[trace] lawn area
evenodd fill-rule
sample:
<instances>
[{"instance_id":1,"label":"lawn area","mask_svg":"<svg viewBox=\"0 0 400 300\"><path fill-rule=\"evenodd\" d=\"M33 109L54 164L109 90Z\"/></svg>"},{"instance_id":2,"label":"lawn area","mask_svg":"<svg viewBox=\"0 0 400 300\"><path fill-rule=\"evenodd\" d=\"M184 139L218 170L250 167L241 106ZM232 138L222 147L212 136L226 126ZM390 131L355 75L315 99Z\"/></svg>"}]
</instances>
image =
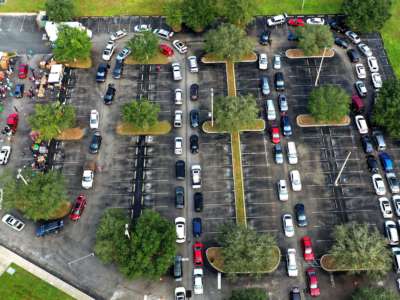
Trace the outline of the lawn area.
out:
<instances>
[{"instance_id":1,"label":"lawn area","mask_svg":"<svg viewBox=\"0 0 400 300\"><path fill-rule=\"evenodd\" d=\"M172 128L170 123L167 121L159 121L155 126L151 127L146 130L134 127L133 125L126 123L121 123L117 125L116 132L120 135L127 135L131 136L144 135L162 135L166 134L170 132Z\"/></svg>"},{"instance_id":2,"label":"lawn area","mask_svg":"<svg viewBox=\"0 0 400 300\"><path fill-rule=\"evenodd\" d=\"M232 132L231 134L231 138L232 164L234 181L235 199L236 224L241 225L247 226L246 210L245 203L244 195L243 176L241 157L240 142L240 132Z\"/></svg>"},{"instance_id":3,"label":"lawn area","mask_svg":"<svg viewBox=\"0 0 400 300\"><path fill-rule=\"evenodd\" d=\"M301 8L302 4L302 0L282 0L278 1L264 0L258 0L260 6L260 10L259 15L272 15L280 13L285 12L289 14L320 14L337 13L340 9L342 0L305 0L304 9L302 12Z\"/></svg>"},{"instance_id":4,"label":"lawn area","mask_svg":"<svg viewBox=\"0 0 400 300\"><path fill-rule=\"evenodd\" d=\"M53 299L62 300L66 300L75 299L68 295L20 267L14 264L9 265L17 271L12 276L5 271L0 277L0 294L2 299L13 300L55 300Z\"/></svg>"}]
</instances>

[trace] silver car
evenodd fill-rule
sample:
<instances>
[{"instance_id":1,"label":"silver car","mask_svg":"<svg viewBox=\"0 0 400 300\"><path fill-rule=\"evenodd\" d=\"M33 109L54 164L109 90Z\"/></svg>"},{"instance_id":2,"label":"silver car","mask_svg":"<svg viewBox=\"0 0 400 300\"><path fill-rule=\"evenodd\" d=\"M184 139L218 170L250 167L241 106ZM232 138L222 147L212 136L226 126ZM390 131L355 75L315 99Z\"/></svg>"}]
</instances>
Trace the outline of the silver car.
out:
<instances>
[{"instance_id":1,"label":"silver car","mask_svg":"<svg viewBox=\"0 0 400 300\"><path fill-rule=\"evenodd\" d=\"M400 193L400 186L399 181L397 178L395 173L393 172L388 172L390 173L386 173L386 178L390 189L392 193Z\"/></svg>"},{"instance_id":2,"label":"silver car","mask_svg":"<svg viewBox=\"0 0 400 300\"><path fill-rule=\"evenodd\" d=\"M280 69L281 69L281 56L279 55L274 55L273 62L273 68L277 70Z\"/></svg>"}]
</instances>

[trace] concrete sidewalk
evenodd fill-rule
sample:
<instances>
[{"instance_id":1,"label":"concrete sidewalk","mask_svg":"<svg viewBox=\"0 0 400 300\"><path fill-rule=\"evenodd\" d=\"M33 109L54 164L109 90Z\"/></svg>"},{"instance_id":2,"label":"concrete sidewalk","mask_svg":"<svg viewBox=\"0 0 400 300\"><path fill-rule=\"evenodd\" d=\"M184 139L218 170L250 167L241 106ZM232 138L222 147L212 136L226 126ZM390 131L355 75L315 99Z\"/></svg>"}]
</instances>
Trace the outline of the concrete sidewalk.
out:
<instances>
[{"instance_id":1,"label":"concrete sidewalk","mask_svg":"<svg viewBox=\"0 0 400 300\"><path fill-rule=\"evenodd\" d=\"M64 292L70 296L80 300L87 300L91 299L94 300L94 298L90 297L74 287L56 277L39 267L26 260L13 252L7 249L0 245L0 275L4 272L11 263L14 263L28 271L37 277L43 280Z\"/></svg>"}]
</instances>

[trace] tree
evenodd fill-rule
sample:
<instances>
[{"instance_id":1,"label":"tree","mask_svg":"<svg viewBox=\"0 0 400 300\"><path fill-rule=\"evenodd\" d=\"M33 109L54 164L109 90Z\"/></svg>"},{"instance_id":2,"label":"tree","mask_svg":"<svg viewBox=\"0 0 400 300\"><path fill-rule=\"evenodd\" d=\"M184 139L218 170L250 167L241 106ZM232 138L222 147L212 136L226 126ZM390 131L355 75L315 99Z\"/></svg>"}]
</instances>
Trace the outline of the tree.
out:
<instances>
[{"instance_id":1,"label":"tree","mask_svg":"<svg viewBox=\"0 0 400 300\"><path fill-rule=\"evenodd\" d=\"M375 227L371 228L366 224L347 223L349 224L339 225L335 227L333 236L334 238L334 243L329 252L333 257L337 268L354 269L354 273L358 273L362 271L367 271L368 274L375 275L386 274L391 268L392 257L391 252L387 247L387 241L379 232Z\"/></svg>"},{"instance_id":2,"label":"tree","mask_svg":"<svg viewBox=\"0 0 400 300\"><path fill-rule=\"evenodd\" d=\"M66 26L59 26L58 31L58 36L54 46L53 53L57 61L66 62L73 62L77 60L81 60L88 59L90 56L92 45L90 39L87 34L86 31Z\"/></svg>"},{"instance_id":3,"label":"tree","mask_svg":"<svg viewBox=\"0 0 400 300\"><path fill-rule=\"evenodd\" d=\"M299 39L298 45L303 51L306 56L319 55L324 48L331 48L334 41L332 32L328 26L314 25L309 25L307 24L303 27L298 27L296 33Z\"/></svg>"},{"instance_id":4,"label":"tree","mask_svg":"<svg viewBox=\"0 0 400 300\"><path fill-rule=\"evenodd\" d=\"M132 55L137 61L142 62L148 62L152 58L158 53L158 39L153 32L143 32L142 34L136 35L130 40L128 41L128 45L132 50Z\"/></svg>"},{"instance_id":5,"label":"tree","mask_svg":"<svg viewBox=\"0 0 400 300\"><path fill-rule=\"evenodd\" d=\"M142 277L151 279L158 278L167 272L173 261L176 253L175 230L174 225L156 212L151 210L144 210L134 227L129 229L130 235L129 237L125 235L125 224L130 224L127 217L122 210L115 209L106 211L100 222L96 235L95 253L104 263L115 263L122 274L131 279Z\"/></svg>"},{"instance_id":6,"label":"tree","mask_svg":"<svg viewBox=\"0 0 400 300\"><path fill-rule=\"evenodd\" d=\"M15 208L21 211L27 219L31 219L35 221L40 220L47 220L53 218L59 212L61 208L65 206L68 196L66 189L64 176L60 172L51 170L45 173L29 171L22 172L24 179L28 182L27 186L23 181L8 173L4 175L1 181L3 186L4 195L3 196L3 206L7 209Z\"/></svg>"},{"instance_id":7,"label":"tree","mask_svg":"<svg viewBox=\"0 0 400 300\"><path fill-rule=\"evenodd\" d=\"M214 113L215 123L219 129L230 132L236 131L240 129L248 127L253 125L259 111L254 96L250 95L244 96L237 96L217 97L215 100L214 109Z\"/></svg>"},{"instance_id":8,"label":"tree","mask_svg":"<svg viewBox=\"0 0 400 300\"><path fill-rule=\"evenodd\" d=\"M253 45L252 41L248 38L244 30L239 28L234 25L230 24L222 24L219 28L214 30L210 30L205 36L205 51L211 54L218 60L223 60L238 61L244 56L251 53L253 49Z\"/></svg>"},{"instance_id":9,"label":"tree","mask_svg":"<svg viewBox=\"0 0 400 300\"><path fill-rule=\"evenodd\" d=\"M218 241L222 248L222 253L224 264L224 270L228 273L242 272L246 271L253 273L261 272L271 268L277 262L273 260L274 254L273 246L277 245L276 241L272 235L258 233L254 230L243 226L231 224L226 224L221 227L221 233L219 234Z\"/></svg>"},{"instance_id":10,"label":"tree","mask_svg":"<svg viewBox=\"0 0 400 300\"><path fill-rule=\"evenodd\" d=\"M69 21L75 16L75 11L74 2L71 0L47 0L45 4L46 14L48 17L50 21L58 22L62 22Z\"/></svg>"},{"instance_id":11,"label":"tree","mask_svg":"<svg viewBox=\"0 0 400 300\"><path fill-rule=\"evenodd\" d=\"M257 1L249 0L222 0L221 3L222 14L226 19L230 23L237 25L241 27L245 27L249 23L251 22L254 17L259 11L259 4Z\"/></svg>"},{"instance_id":12,"label":"tree","mask_svg":"<svg viewBox=\"0 0 400 300\"><path fill-rule=\"evenodd\" d=\"M143 99L139 100L135 100L122 106L122 116L124 122L129 123L138 128L143 129L147 129L157 124L158 120L158 116L160 109L159 105L151 102L147 99Z\"/></svg>"},{"instance_id":13,"label":"tree","mask_svg":"<svg viewBox=\"0 0 400 300\"><path fill-rule=\"evenodd\" d=\"M216 18L217 14L217 10L215 5L215 1L211 0L183 0L183 5L184 9L183 14L183 19L185 24L192 29L197 32L203 31L205 27L211 24Z\"/></svg>"},{"instance_id":14,"label":"tree","mask_svg":"<svg viewBox=\"0 0 400 300\"><path fill-rule=\"evenodd\" d=\"M313 118L318 122L331 122L329 121L337 122L343 119L343 117L349 114L350 107L350 98L344 89L334 85L325 85L313 89L310 94L309 99L308 108Z\"/></svg>"},{"instance_id":15,"label":"tree","mask_svg":"<svg viewBox=\"0 0 400 300\"><path fill-rule=\"evenodd\" d=\"M385 289L386 288L380 287L362 287L357 289L356 289L352 296L352 300L394 300L398 299L398 297L393 291Z\"/></svg>"},{"instance_id":16,"label":"tree","mask_svg":"<svg viewBox=\"0 0 400 300\"><path fill-rule=\"evenodd\" d=\"M266 290L262 288L244 288L242 289L236 289L232 291L232 294L229 300L267 300L268 296Z\"/></svg>"},{"instance_id":17,"label":"tree","mask_svg":"<svg viewBox=\"0 0 400 300\"><path fill-rule=\"evenodd\" d=\"M385 128L389 135L395 138L400 138L400 124L399 120L400 110L400 80L396 79L390 79L383 82L383 85L378 94L375 102L374 107L372 118L374 123Z\"/></svg>"},{"instance_id":18,"label":"tree","mask_svg":"<svg viewBox=\"0 0 400 300\"><path fill-rule=\"evenodd\" d=\"M75 108L71 105L63 105L57 102L58 103L42 104L36 104L34 114L28 118L28 122L32 128L33 131L40 131L40 139L48 141L59 136L63 129L71 128L75 123Z\"/></svg>"},{"instance_id":19,"label":"tree","mask_svg":"<svg viewBox=\"0 0 400 300\"><path fill-rule=\"evenodd\" d=\"M171 27L173 31L177 32L181 31L182 24L183 22L183 13L182 0L173 0L166 2L163 7L163 13L166 17L166 24Z\"/></svg>"},{"instance_id":20,"label":"tree","mask_svg":"<svg viewBox=\"0 0 400 300\"><path fill-rule=\"evenodd\" d=\"M346 24L355 31L362 32L368 32L379 31L390 17L390 10L392 2L391 0L345 0L342 4L342 10L346 17Z\"/></svg>"}]
</instances>

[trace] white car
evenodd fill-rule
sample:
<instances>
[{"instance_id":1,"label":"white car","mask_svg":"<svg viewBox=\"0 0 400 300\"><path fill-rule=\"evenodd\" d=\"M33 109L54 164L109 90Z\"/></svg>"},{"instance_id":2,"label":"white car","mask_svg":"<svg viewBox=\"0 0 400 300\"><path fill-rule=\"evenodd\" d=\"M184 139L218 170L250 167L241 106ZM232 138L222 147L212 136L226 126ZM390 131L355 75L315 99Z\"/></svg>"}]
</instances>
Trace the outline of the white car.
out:
<instances>
[{"instance_id":1,"label":"white car","mask_svg":"<svg viewBox=\"0 0 400 300\"><path fill-rule=\"evenodd\" d=\"M119 30L115 32L110 36L110 40L113 41L120 39L126 36L127 36L127 31L124 29L120 30Z\"/></svg>"},{"instance_id":2,"label":"white car","mask_svg":"<svg viewBox=\"0 0 400 300\"><path fill-rule=\"evenodd\" d=\"M293 237L294 235L294 226L293 219L292 215L288 214L284 214L282 217L283 229L286 237Z\"/></svg>"},{"instance_id":3,"label":"white car","mask_svg":"<svg viewBox=\"0 0 400 300\"><path fill-rule=\"evenodd\" d=\"M356 115L355 118L355 122L357 127L360 134L368 134L368 127L367 123L365 119L362 115Z\"/></svg>"},{"instance_id":4,"label":"white car","mask_svg":"<svg viewBox=\"0 0 400 300\"><path fill-rule=\"evenodd\" d=\"M385 228L385 233L387 238L390 245L398 245L399 243L399 237L397 227L394 221L390 220L388 220L384 222Z\"/></svg>"},{"instance_id":5,"label":"white car","mask_svg":"<svg viewBox=\"0 0 400 300\"><path fill-rule=\"evenodd\" d=\"M370 48L369 47L369 46L364 43L360 43L359 42L358 47L360 51L361 52L367 57L371 57L373 54Z\"/></svg>"},{"instance_id":6,"label":"white car","mask_svg":"<svg viewBox=\"0 0 400 300\"><path fill-rule=\"evenodd\" d=\"M11 152L11 147L9 146L2 146L0 152L0 164L4 165L8 163Z\"/></svg>"},{"instance_id":7,"label":"white car","mask_svg":"<svg viewBox=\"0 0 400 300\"><path fill-rule=\"evenodd\" d=\"M373 174L371 178L372 178L373 188L374 186L375 191L378 196L382 196L386 194L386 190L384 182L382 176L379 174Z\"/></svg>"},{"instance_id":8,"label":"white car","mask_svg":"<svg viewBox=\"0 0 400 300\"><path fill-rule=\"evenodd\" d=\"M159 37L163 39L169 40L174 34L174 32L171 32L167 30L159 28L158 28L153 31L154 35L155 34Z\"/></svg>"},{"instance_id":9,"label":"white car","mask_svg":"<svg viewBox=\"0 0 400 300\"><path fill-rule=\"evenodd\" d=\"M307 24L314 25L324 25L325 23L325 19L320 17L314 17L312 18L308 18L306 21Z\"/></svg>"},{"instance_id":10,"label":"white car","mask_svg":"<svg viewBox=\"0 0 400 300\"><path fill-rule=\"evenodd\" d=\"M181 217L177 217L175 220L176 232L176 243L184 243L186 240L185 221L185 218Z\"/></svg>"},{"instance_id":11,"label":"white car","mask_svg":"<svg viewBox=\"0 0 400 300\"><path fill-rule=\"evenodd\" d=\"M177 49L179 53L183 54L187 52L188 50L187 46L181 41L179 40L175 40L172 42L172 46L173 45L175 49Z\"/></svg>"},{"instance_id":12,"label":"white car","mask_svg":"<svg viewBox=\"0 0 400 300\"><path fill-rule=\"evenodd\" d=\"M130 55L131 51L131 49L127 47L124 48L118 53L116 58L117 60L121 60L121 61L123 60Z\"/></svg>"},{"instance_id":13,"label":"white car","mask_svg":"<svg viewBox=\"0 0 400 300\"><path fill-rule=\"evenodd\" d=\"M191 169L192 181L192 187L193 189L197 189L201 188L201 166L199 165L192 165Z\"/></svg>"},{"instance_id":14,"label":"white car","mask_svg":"<svg viewBox=\"0 0 400 300\"><path fill-rule=\"evenodd\" d=\"M382 80L381 75L379 73L375 72L371 74L371 77L372 83L375 89L377 89L381 88L383 83Z\"/></svg>"},{"instance_id":15,"label":"white car","mask_svg":"<svg viewBox=\"0 0 400 300\"><path fill-rule=\"evenodd\" d=\"M379 72L379 67L376 57L372 56L371 56L367 58L369 68L372 73L375 72Z\"/></svg>"},{"instance_id":16,"label":"white car","mask_svg":"<svg viewBox=\"0 0 400 300\"><path fill-rule=\"evenodd\" d=\"M273 100L272 99L268 99L266 103L266 105L267 119L271 121L272 120L276 120L276 112Z\"/></svg>"},{"instance_id":17,"label":"white car","mask_svg":"<svg viewBox=\"0 0 400 300\"><path fill-rule=\"evenodd\" d=\"M302 190L302 186L301 181L300 174L298 170L293 170L291 171L290 172L290 178L292 186L293 191L300 191Z\"/></svg>"},{"instance_id":18,"label":"white car","mask_svg":"<svg viewBox=\"0 0 400 300\"><path fill-rule=\"evenodd\" d=\"M268 61L267 54L265 53L260 53L259 56L259 69L262 70L266 70L268 66Z\"/></svg>"},{"instance_id":19,"label":"white car","mask_svg":"<svg viewBox=\"0 0 400 300\"><path fill-rule=\"evenodd\" d=\"M390 202L387 197L380 197L378 200L381 211L384 218L392 218L393 216L393 212L391 207Z\"/></svg>"},{"instance_id":20,"label":"white car","mask_svg":"<svg viewBox=\"0 0 400 300\"><path fill-rule=\"evenodd\" d=\"M91 170L85 170L83 171L82 182L82 187L85 189L89 189L93 187L94 172Z\"/></svg>"},{"instance_id":21,"label":"white car","mask_svg":"<svg viewBox=\"0 0 400 300\"><path fill-rule=\"evenodd\" d=\"M392 200L394 207L395 212L398 217L400 217L400 195L393 195L392 198Z\"/></svg>"},{"instance_id":22,"label":"white car","mask_svg":"<svg viewBox=\"0 0 400 300\"><path fill-rule=\"evenodd\" d=\"M289 277L297 277L298 275L298 270L296 260L296 249L294 248L288 248L287 251L286 259L287 267L287 272Z\"/></svg>"},{"instance_id":23,"label":"white car","mask_svg":"<svg viewBox=\"0 0 400 300\"><path fill-rule=\"evenodd\" d=\"M197 73L199 71L197 61L197 57L195 56L190 56L188 57L189 69L191 73Z\"/></svg>"},{"instance_id":24,"label":"white car","mask_svg":"<svg viewBox=\"0 0 400 300\"><path fill-rule=\"evenodd\" d=\"M359 63L358 62L355 66L357 77L360 79L365 79L366 77L366 70L363 64Z\"/></svg>"},{"instance_id":25,"label":"white car","mask_svg":"<svg viewBox=\"0 0 400 300\"><path fill-rule=\"evenodd\" d=\"M182 105L182 89L175 89L174 93L175 95L175 105Z\"/></svg>"},{"instance_id":26,"label":"white car","mask_svg":"<svg viewBox=\"0 0 400 300\"><path fill-rule=\"evenodd\" d=\"M193 290L195 295L202 295L203 293L203 285L202 281L203 275L203 269L201 268L194 268L193 271Z\"/></svg>"},{"instance_id":27,"label":"white car","mask_svg":"<svg viewBox=\"0 0 400 300\"><path fill-rule=\"evenodd\" d=\"M98 129L99 125L99 112L96 110L91 110L90 117L90 121L89 119L90 124L90 128L93 129Z\"/></svg>"},{"instance_id":28,"label":"white car","mask_svg":"<svg viewBox=\"0 0 400 300\"><path fill-rule=\"evenodd\" d=\"M150 24L142 24L134 26L134 32L144 32L151 31L152 29L152 28Z\"/></svg>"},{"instance_id":29,"label":"white car","mask_svg":"<svg viewBox=\"0 0 400 300\"><path fill-rule=\"evenodd\" d=\"M175 155L182 155L183 147L183 138L181 137L175 137L175 144L174 151Z\"/></svg>"},{"instance_id":30,"label":"white car","mask_svg":"<svg viewBox=\"0 0 400 300\"><path fill-rule=\"evenodd\" d=\"M176 81L182 80L182 76L180 66L180 64L176 62L177 63L172 63L172 65L173 79Z\"/></svg>"},{"instance_id":31,"label":"white car","mask_svg":"<svg viewBox=\"0 0 400 300\"><path fill-rule=\"evenodd\" d=\"M358 44L362 41L361 40L357 34L351 31L346 31L345 34L354 44Z\"/></svg>"},{"instance_id":32,"label":"white car","mask_svg":"<svg viewBox=\"0 0 400 300\"><path fill-rule=\"evenodd\" d=\"M280 180L279 180L277 184L278 192L278 196L280 201L287 201L289 197L288 190L286 182L286 180L282 179Z\"/></svg>"},{"instance_id":33,"label":"white car","mask_svg":"<svg viewBox=\"0 0 400 300\"><path fill-rule=\"evenodd\" d=\"M180 110L175 110L174 121L174 127L177 128L182 127L182 120L183 112Z\"/></svg>"},{"instance_id":34,"label":"white car","mask_svg":"<svg viewBox=\"0 0 400 300\"><path fill-rule=\"evenodd\" d=\"M286 14L282 14L280 15L272 16L272 17L267 19L267 25L269 26L273 26L283 24L286 22Z\"/></svg>"},{"instance_id":35,"label":"white car","mask_svg":"<svg viewBox=\"0 0 400 300\"><path fill-rule=\"evenodd\" d=\"M175 293L175 300L184 300L188 299L186 297L186 291L184 287L176 287L175 290L174 295Z\"/></svg>"},{"instance_id":36,"label":"white car","mask_svg":"<svg viewBox=\"0 0 400 300\"><path fill-rule=\"evenodd\" d=\"M106 46L104 50L103 49L102 59L106 61L110 61L111 58L115 50L115 45L113 41L109 41Z\"/></svg>"},{"instance_id":37,"label":"white car","mask_svg":"<svg viewBox=\"0 0 400 300\"><path fill-rule=\"evenodd\" d=\"M273 62L273 68L277 70L280 69L281 69L281 56L279 55L274 55Z\"/></svg>"},{"instance_id":38,"label":"white car","mask_svg":"<svg viewBox=\"0 0 400 300\"><path fill-rule=\"evenodd\" d=\"M13 216L9 214L5 214L2 219L2 222L9 226L13 229L17 231L21 231L24 227L25 226L24 222L21 221Z\"/></svg>"}]
</instances>

